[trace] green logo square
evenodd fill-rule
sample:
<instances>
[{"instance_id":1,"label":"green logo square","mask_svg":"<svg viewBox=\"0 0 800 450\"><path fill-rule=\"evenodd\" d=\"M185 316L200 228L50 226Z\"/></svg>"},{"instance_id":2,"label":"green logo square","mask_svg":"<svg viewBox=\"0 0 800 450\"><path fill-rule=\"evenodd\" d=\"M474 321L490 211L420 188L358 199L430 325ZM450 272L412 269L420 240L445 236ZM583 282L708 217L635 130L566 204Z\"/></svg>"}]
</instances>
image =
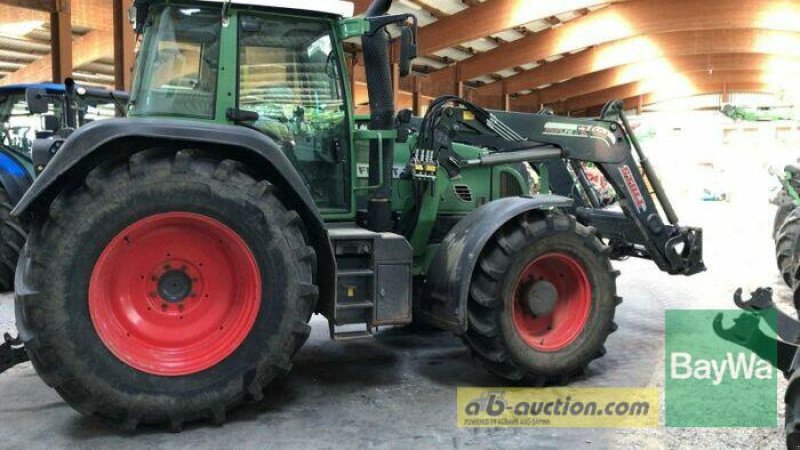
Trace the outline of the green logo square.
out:
<instances>
[{"instance_id":1,"label":"green logo square","mask_svg":"<svg viewBox=\"0 0 800 450\"><path fill-rule=\"evenodd\" d=\"M774 324L774 313L762 317L738 310L667 310L665 314L666 343L665 348L665 423L670 427L777 427L777 378L781 373L771 364L776 361L777 345L769 321Z\"/></svg>"}]
</instances>

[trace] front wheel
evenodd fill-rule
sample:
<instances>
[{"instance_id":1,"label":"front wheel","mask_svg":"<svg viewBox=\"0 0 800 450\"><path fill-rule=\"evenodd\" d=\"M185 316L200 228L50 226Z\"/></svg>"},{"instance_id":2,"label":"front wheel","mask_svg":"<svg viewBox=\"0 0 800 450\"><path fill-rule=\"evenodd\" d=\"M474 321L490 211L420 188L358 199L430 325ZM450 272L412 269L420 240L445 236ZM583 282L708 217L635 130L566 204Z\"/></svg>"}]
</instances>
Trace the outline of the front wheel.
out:
<instances>
[{"instance_id":1,"label":"front wheel","mask_svg":"<svg viewBox=\"0 0 800 450\"><path fill-rule=\"evenodd\" d=\"M61 193L51 207L49 218L34 225L22 270L25 288L18 293L17 304L30 357L39 375L73 407L86 414L94 414L129 429L141 423L166 424L177 431L186 422L204 419L223 422L227 411L248 399L261 399L268 382L291 368L291 359L310 333L308 322L318 294L313 279L314 252L305 241L302 219L278 200L273 185L248 175L239 163L181 151L154 150L135 154L123 163L98 167L89 174L81 187Z\"/></svg>"},{"instance_id":2,"label":"front wheel","mask_svg":"<svg viewBox=\"0 0 800 450\"><path fill-rule=\"evenodd\" d=\"M483 250L472 279L468 308L468 330L464 337L477 360L490 371L507 379L528 384L567 383L571 377L585 375L589 362L605 353L604 342L617 327L613 321L616 306L622 301L616 294L616 275L611 266L606 248L594 234L594 230L576 223L575 218L566 214L533 212L516 219L502 227Z\"/></svg>"}]
</instances>

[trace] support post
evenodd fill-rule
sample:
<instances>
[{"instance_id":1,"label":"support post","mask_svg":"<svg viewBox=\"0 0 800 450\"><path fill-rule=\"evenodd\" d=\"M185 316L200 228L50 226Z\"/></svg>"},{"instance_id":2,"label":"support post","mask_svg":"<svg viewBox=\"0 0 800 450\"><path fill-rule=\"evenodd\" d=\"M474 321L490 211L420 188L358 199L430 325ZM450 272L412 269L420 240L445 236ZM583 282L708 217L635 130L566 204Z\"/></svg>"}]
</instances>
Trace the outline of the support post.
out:
<instances>
[{"instance_id":1,"label":"support post","mask_svg":"<svg viewBox=\"0 0 800 450\"><path fill-rule=\"evenodd\" d=\"M73 71L72 62L72 38L71 15L70 0L57 0L54 5L54 9L50 13L51 56L52 81L56 83L63 83L66 78L71 76Z\"/></svg>"},{"instance_id":2,"label":"support post","mask_svg":"<svg viewBox=\"0 0 800 450\"><path fill-rule=\"evenodd\" d=\"M399 63L392 63L392 92L395 105L401 105L400 96L400 68Z\"/></svg>"},{"instance_id":3,"label":"support post","mask_svg":"<svg viewBox=\"0 0 800 450\"><path fill-rule=\"evenodd\" d=\"M412 112L414 116L422 116L422 102L420 90L420 79L418 75L414 75L412 83L413 83L412 104Z\"/></svg>"},{"instance_id":4,"label":"support post","mask_svg":"<svg viewBox=\"0 0 800 450\"><path fill-rule=\"evenodd\" d=\"M119 90L130 91L132 82L132 76L135 57L135 36L128 19L128 10L131 6L132 0L113 0L113 6L114 57L114 70L115 88Z\"/></svg>"},{"instance_id":5,"label":"support post","mask_svg":"<svg viewBox=\"0 0 800 450\"><path fill-rule=\"evenodd\" d=\"M511 111L511 96L508 91L507 83L504 80L502 83L502 109L505 111Z\"/></svg>"}]
</instances>

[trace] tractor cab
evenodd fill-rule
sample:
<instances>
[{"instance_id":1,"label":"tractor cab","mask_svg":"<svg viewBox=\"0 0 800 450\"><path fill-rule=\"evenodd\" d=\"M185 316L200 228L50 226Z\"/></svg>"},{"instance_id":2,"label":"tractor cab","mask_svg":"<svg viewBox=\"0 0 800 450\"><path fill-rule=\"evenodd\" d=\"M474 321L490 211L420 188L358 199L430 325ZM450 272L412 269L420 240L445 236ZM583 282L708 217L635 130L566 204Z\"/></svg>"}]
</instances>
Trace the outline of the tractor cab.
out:
<instances>
[{"instance_id":1,"label":"tractor cab","mask_svg":"<svg viewBox=\"0 0 800 450\"><path fill-rule=\"evenodd\" d=\"M353 5L345 2L320 2L318 10L300 17L296 10L287 8L288 2L263 1L229 3L220 18L220 2L196 2L190 7L164 2L140 2L136 3L137 30L146 34L139 53L130 111L132 117L158 117L188 119L239 125L254 129L272 139L283 151L301 175L320 209L330 212L349 211L351 198L349 192L350 106L342 72L343 58L335 31L339 16L352 14ZM270 8L252 8L256 4Z\"/></svg>"}]
</instances>

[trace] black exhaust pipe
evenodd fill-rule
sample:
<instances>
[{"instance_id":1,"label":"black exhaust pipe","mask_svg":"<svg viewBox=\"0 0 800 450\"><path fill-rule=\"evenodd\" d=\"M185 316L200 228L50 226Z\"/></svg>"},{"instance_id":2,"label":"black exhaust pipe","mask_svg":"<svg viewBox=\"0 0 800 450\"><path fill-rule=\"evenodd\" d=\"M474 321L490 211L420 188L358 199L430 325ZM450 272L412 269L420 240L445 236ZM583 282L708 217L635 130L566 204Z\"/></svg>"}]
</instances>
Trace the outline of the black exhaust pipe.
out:
<instances>
[{"instance_id":1,"label":"black exhaust pipe","mask_svg":"<svg viewBox=\"0 0 800 450\"><path fill-rule=\"evenodd\" d=\"M392 85L391 63L389 49L389 38L386 31L382 30L374 34L362 36L363 57L367 81L370 110L370 118L369 129L374 130L388 130L393 128L395 109ZM373 186L383 181L380 187L373 192L369 199L367 207L367 228L377 232L391 231L392 225L391 198L392 192L392 178L394 150L394 139L382 139L382 155L378 141L374 140L370 141L369 166L369 184ZM391 6L393 0L374 0L367 10L366 17L375 17L385 15ZM377 163L382 159L382 166Z\"/></svg>"}]
</instances>

